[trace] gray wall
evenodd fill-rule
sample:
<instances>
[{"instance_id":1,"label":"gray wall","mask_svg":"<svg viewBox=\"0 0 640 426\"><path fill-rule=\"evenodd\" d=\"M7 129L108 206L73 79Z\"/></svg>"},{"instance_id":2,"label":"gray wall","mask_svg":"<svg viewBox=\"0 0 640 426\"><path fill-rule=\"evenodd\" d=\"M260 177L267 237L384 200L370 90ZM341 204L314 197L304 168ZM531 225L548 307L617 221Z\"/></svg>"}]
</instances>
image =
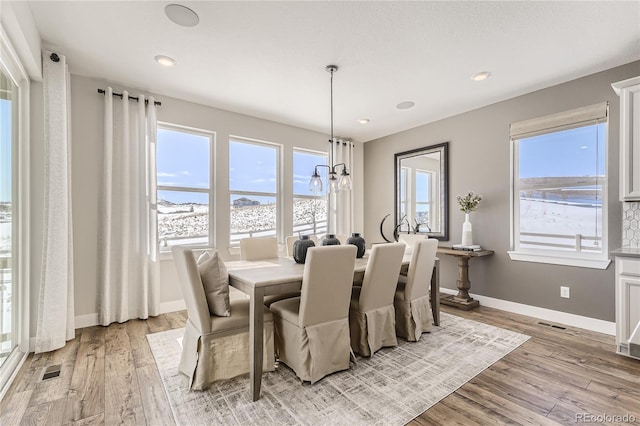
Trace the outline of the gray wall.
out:
<instances>
[{"instance_id":1,"label":"gray wall","mask_svg":"<svg viewBox=\"0 0 640 426\"><path fill-rule=\"evenodd\" d=\"M450 240L442 245L457 243L461 240L461 230L464 214L458 210L454 197L470 190L483 194L484 198L478 211L473 213L474 242L496 251L494 256L471 260L470 270L473 293L495 298L614 322L614 267L611 263L607 270L602 270L511 261L507 253L510 248L510 156L509 123L563 111L608 100L610 105L608 151L609 231L609 250L621 247L621 204L618 200L618 171L619 99L611 87L611 83L640 75L640 61L626 65L511 99L366 143L364 147L365 170L364 183L365 234L379 236L378 227L383 216L394 211L393 170L394 153L449 141L449 192ZM441 286L454 289L457 275L456 260L448 256L441 256ZM570 285L571 299L560 299L560 285Z\"/></svg>"},{"instance_id":2,"label":"gray wall","mask_svg":"<svg viewBox=\"0 0 640 426\"><path fill-rule=\"evenodd\" d=\"M72 177L75 295L75 314L86 322L97 315L97 253L99 172L103 130L103 97L96 90L108 86L108 82L81 76L71 75L72 153ZM218 203L215 213L215 243L225 260L235 256L227 250L229 238L228 147L228 135L252 138L281 144L282 161L283 235L292 235L292 157L294 147L328 151L328 135L167 97L156 96L163 103L158 109L158 121L208 130L216 132L215 184ZM31 197L32 209L31 266L31 335L35 334L42 253L44 141L43 130L43 96L41 83L33 83L31 93L31 148L32 158L30 174L32 186ZM178 306L182 298L172 258L164 256L161 261L161 289L160 302L166 306ZM354 153L353 180L355 199L355 230L363 229L362 196L363 149L361 144L356 142ZM111 85L119 92L120 87Z\"/></svg>"}]
</instances>

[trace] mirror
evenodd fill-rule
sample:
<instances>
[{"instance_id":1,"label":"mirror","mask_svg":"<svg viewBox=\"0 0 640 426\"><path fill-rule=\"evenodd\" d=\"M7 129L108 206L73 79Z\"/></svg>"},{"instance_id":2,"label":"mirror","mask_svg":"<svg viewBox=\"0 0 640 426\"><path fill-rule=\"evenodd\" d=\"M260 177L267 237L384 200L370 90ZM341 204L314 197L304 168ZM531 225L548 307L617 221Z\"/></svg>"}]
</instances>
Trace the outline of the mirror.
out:
<instances>
[{"instance_id":1,"label":"mirror","mask_svg":"<svg viewBox=\"0 0 640 426\"><path fill-rule=\"evenodd\" d=\"M440 240L448 240L448 142L395 154L395 237L399 233L421 233Z\"/></svg>"}]
</instances>

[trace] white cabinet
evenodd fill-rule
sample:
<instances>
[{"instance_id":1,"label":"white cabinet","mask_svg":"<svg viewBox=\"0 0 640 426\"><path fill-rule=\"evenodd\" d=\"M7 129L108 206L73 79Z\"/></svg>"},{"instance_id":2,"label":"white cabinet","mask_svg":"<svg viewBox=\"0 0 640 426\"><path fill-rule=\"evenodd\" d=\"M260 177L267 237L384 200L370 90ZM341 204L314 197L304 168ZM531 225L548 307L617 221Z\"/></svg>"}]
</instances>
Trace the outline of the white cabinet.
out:
<instances>
[{"instance_id":1,"label":"white cabinet","mask_svg":"<svg viewBox=\"0 0 640 426\"><path fill-rule=\"evenodd\" d=\"M613 88L620 98L620 197L621 201L640 201L640 77L635 77L630 79L611 84Z\"/></svg>"},{"instance_id":2,"label":"white cabinet","mask_svg":"<svg viewBox=\"0 0 640 426\"><path fill-rule=\"evenodd\" d=\"M616 257L616 345L618 353L640 359L640 258L620 257Z\"/></svg>"}]
</instances>

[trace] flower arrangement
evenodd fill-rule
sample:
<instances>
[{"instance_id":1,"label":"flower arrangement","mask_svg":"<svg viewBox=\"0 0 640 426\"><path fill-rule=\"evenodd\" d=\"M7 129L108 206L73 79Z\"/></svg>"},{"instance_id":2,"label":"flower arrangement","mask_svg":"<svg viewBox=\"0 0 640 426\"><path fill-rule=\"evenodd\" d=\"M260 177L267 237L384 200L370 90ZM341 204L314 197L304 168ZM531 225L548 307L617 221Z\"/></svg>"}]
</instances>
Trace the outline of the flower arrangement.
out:
<instances>
[{"instance_id":1,"label":"flower arrangement","mask_svg":"<svg viewBox=\"0 0 640 426\"><path fill-rule=\"evenodd\" d=\"M461 210L465 213L469 213L476 210L479 204L482 199L482 195L476 194L472 191L463 196L458 195L456 198Z\"/></svg>"}]
</instances>

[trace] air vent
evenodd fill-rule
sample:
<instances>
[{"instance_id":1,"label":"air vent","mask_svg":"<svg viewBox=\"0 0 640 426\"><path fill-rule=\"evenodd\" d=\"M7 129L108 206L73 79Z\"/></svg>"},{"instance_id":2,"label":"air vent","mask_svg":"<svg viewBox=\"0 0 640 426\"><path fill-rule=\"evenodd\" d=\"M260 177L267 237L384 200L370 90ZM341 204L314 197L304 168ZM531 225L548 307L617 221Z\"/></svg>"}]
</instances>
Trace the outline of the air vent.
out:
<instances>
[{"instance_id":1,"label":"air vent","mask_svg":"<svg viewBox=\"0 0 640 426\"><path fill-rule=\"evenodd\" d=\"M54 365L46 368L42 378L42 382L43 381L59 377L61 372L61 365Z\"/></svg>"},{"instance_id":2,"label":"air vent","mask_svg":"<svg viewBox=\"0 0 640 426\"><path fill-rule=\"evenodd\" d=\"M538 325L542 325L542 326L554 328L560 330L566 330L566 327L557 325L555 325L543 322L538 322Z\"/></svg>"}]
</instances>

